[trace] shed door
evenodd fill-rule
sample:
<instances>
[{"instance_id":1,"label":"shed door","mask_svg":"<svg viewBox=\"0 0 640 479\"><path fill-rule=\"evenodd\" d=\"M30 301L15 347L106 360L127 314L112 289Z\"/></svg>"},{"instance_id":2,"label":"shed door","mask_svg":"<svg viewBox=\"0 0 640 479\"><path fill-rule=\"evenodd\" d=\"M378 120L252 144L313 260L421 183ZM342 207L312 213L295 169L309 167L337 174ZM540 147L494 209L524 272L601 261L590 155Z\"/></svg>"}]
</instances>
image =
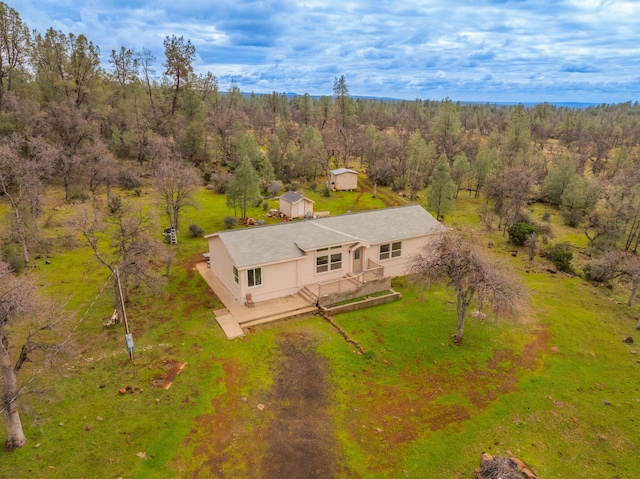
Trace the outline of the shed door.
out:
<instances>
[{"instance_id":1,"label":"shed door","mask_svg":"<svg viewBox=\"0 0 640 479\"><path fill-rule=\"evenodd\" d=\"M304 201L300 201L298 204L298 217L302 217L305 215L304 206Z\"/></svg>"}]
</instances>

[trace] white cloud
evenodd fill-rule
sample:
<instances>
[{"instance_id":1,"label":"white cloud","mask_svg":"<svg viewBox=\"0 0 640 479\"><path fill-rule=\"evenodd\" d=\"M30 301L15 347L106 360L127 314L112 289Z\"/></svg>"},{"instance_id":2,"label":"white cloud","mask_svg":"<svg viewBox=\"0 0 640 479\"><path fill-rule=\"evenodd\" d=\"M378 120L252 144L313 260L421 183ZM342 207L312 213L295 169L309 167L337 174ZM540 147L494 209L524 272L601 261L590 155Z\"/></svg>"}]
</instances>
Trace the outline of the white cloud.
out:
<instances>
[{"instance_id":1,"label":"white cloud","mask_svg":"<svg viewBox=\"0 0 640 479\"><path fill-rule=\"evenodd\" d=\"M640 75L640 35L636 25L640 7L639 1L577 0L524 2L443 0L426 1L334 0L275 0L263 3L245 0L192 0L187 5L170 0L140 1L133 3L122 0L24 0L17 9L28 26L43 31L51 26L66 32L82 33L100 47L104 56L123 45L134 49L150 48L162 64L164 36L173 34L188 37L196 47L200 59L196 68L216 73L224 90L234 77L244 91L291 91L330 95L334 74L345 74L352 93L405 98L451 98L457 100L516 101L578 101L611 102L633 100Z\"/></svg>"}]
</instances>

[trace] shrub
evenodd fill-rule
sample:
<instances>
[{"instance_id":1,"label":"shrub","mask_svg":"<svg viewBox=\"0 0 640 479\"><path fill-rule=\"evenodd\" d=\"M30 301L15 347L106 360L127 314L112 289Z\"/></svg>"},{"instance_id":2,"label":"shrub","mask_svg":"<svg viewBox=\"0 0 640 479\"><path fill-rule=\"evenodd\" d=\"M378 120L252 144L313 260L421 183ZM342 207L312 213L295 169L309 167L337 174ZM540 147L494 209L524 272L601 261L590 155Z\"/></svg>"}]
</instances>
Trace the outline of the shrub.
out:
<instances>
[{"instance_id":1,"label":"shrub","mask_svg":"<svg viewBox=\"0 0 640 479\"><path fill-rule=\"evenodd\" d=\"M538 226L529 223L523 222L519 222L508 228L509 242L517 246L523 246L529 235L534 234L539 234L540 230Z\"/></svg>"},{"instance_id":2,"label":"shrub","mask_svg":"<svg viewBox=\"0 0 640 479\"><path fill-rule=\"evenodd\" d=\"M130 190L141 187L141 182L137 176L131 171L127 169L122 169L118 176L118 182L121 187L125 189Z\"/></svg>"},{"instance_id":3,"label":"shrub","mask_svg":"<svg viewBox=\"0 0 640 479\"><path fill-rule=\"evenodd\" d=\"M321 194L323 197L330 197L331 195L331 191L329 187L327 186L325 186L322 191Z\"/></svg>"},{"instance_id":4,"label":"shrub","mask_svg":"<svg viewBox=\"0 0 640 479\"><path fill-rule=\"evenodd\" d=\"M70 199L73 200L78 200L82 202L83 203L89 199L90 195L82 188L78 186L75 186L71 188L70 193Z\"/></svg>"},{"instance_id":5,"label":"shrub","mask_svg":"<svg viewBox=\"0 0 640 479\"><path fill-rule=\"evenodd\" d=\"M233 228L237 223L237 218L233 216L226 216L223 221L226 228L229 229Z\"/></svg>"},{"instance_id":6,"label":"shrub","mask_svg":"<svg viewBox=\"0 0 640 479\"><path fill-rule=\"evenodd\" d=\"M265 212L266 211L268 210L270 205L268 201L264 201L262 204L262 208Z\"/></svg>"},{"instance_id":7,"label":"shrub","mask_svg":"<svg viewBox=\"0 0 640 479\"><path fill-rule=\"evenodd\" d=\"M282 189L283 188L283 184L280 180L276 180L271 182L267 189L267 191L273 199Z\"/></svg>"},{"instance_id":8,"label":"shrub","mask_svg":"<svg viewBox=\"0 0 640 479\"><path fill-rule=\"evenodd\" d=\"M214 186L214 191L219 194L225 194L230 180L232 176L230 173L220 172L222 173L212 174L210 179Z\"/></svg>"},{"instance_id":9,"label":"shrub","mask_svg":"<svg viewBox=\"0 0 640 479\"><path fill-rule=\"evenodd\" d=\"M203 236L205 232L203 228L196 224L191 224L189 227L189 231L192 237L201 237Z\"/></svg>"},{"instance_id":10,"label":"shrub","mask_svg":"<svg viewBox=\"0 0 640 479\"><path fill-rule=\"evenodd\" d=\"M9 268L16 274L18 274L22 272L26 266L24 259L13 247L8 245L3 248L2 253L2 257L4 261L8 264Z\"/></svg>"},{"instance_id":11,"label":"shrub","mask_svg":"<svg viewBox=\"0 0 640 479\"><path fill-rule=\"evenodd\" d=\"M109 209L112 214L117 212L122 206L122 200L120 196L118 195L110 195L107 200L107 204Z\"/></svg>"},{"instance_id":12,"label":"shrub","mask_svg":"<svg viewBox=\"0 0 640 479\"><path fill-rule=\"evenodd\" d=\"M573 258L573 254L571 250L571 244L566 242L556 244L551 250L550 253L550 258L553 263L557 269L566 272L573 272L573 269L571 265L571 262Z\"/></svg>"}]
</instances>

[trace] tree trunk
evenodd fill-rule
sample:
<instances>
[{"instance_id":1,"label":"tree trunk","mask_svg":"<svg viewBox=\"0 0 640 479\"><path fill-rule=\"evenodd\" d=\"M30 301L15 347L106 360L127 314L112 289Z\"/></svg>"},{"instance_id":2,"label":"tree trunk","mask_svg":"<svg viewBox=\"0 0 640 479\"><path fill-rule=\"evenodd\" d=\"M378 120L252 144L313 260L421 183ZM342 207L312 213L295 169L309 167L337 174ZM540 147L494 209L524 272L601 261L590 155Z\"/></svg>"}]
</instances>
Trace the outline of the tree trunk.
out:
<instances>
[{"instance_id":1,"label":"tree trunk","mask_svg":"<svg viewBox=\"0 0 640 479\"><path fill-rule=\"evenodd\" d=\"M13 399L18 395L17 375L12 365L6 345L6 338L4 338L0 345L0 373L3 391L1 404L4 409L4 418L7 434L6 449L10 451L24 446L26 441L17 407L17 403Z\"/></svg>"},{"instance_id":2,"label":"tree trunk","mask_svg":"<svg viewBox=\"0 0 640 479\"><path fill-rule=\"evenodd\" d=\"M3 193L6 195L10 202L13 211L16 224L16 231L18 238L20 244L22 248L23 256L25 263L29 263L30 259L28 250L27 241L26 235L23 226L22 219L19 208L18 204L14 201L13 197L9 194L6 188L2 188Z\"/></svg>"},{"instance_id":3,"label":"tree trunk","mask_svg":"<svg viewBox=\"0 0 640 479\"><path fill-rule=\"evenodd\" d=\"M458 293L457 302L457 329L455 341L456 344L462 344L465 323L466 313L469 303L468 301L465 301L463 293Z\"/></svg>"},{"instance_id":4,"label":"tree trunk","mask_svg":"<svg viewBox=\"0 0 640 479\"><path fill-rule=\"evenodd\" d=\"M372 197L375 198L376 198L377 194L377 181L374 181L373 184L373 188Z\"/></svg>"},{"instance_id":5,"label":"tree trunk","mask_svg":"<svg viewBox=\"0 0 640 479\"><path fill-rule=\"evenodd\" d=\"M632 284L631 292L627 303L627 306L631 306L634 298L637 291L638 283L638 281L633 281Z\"/></svg>"}]
</instances>

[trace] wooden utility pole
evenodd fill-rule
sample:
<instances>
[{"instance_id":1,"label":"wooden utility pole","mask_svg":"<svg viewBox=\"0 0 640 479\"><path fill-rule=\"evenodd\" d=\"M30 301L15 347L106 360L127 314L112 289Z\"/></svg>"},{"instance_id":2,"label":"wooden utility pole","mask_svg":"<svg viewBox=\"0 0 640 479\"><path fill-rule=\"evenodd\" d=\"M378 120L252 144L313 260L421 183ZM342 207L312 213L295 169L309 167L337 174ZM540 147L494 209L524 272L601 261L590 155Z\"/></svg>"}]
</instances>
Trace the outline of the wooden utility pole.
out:
<instances>
[{"instance_id":1,"label":"wooden utility pole","mask_svg":"<svg viewBox=\"0 0 640 479\"><path fill-rule=\"evenodd\" d=\"M133 343L133 338L130 332L127 318L126 313L119 272L118 266L116 264L115 268L118 296L118 301L120 305L122 313L125 326L125 342L132 362L134 360Z\"/></svg>"}]
</instances>

